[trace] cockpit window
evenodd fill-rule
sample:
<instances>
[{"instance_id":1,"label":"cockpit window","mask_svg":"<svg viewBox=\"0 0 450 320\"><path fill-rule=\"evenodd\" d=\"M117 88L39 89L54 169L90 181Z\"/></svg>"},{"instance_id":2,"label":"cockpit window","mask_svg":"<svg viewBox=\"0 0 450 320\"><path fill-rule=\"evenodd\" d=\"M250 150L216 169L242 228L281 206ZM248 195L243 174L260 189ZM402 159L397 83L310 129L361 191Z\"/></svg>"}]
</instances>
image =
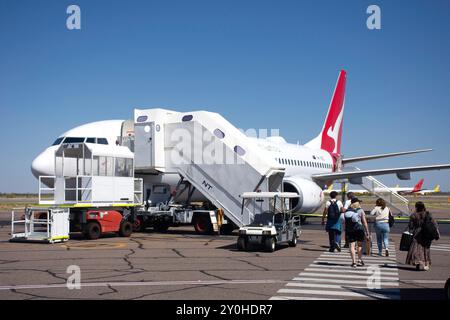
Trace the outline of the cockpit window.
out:
<instances>
[{"instance_id":1,"label":"cockpit window","mask_svg":"<svg viewBox=\"0 0 450 320\"><path fill-rule=\"evenodd\" d=\"M95 138L90 137L86 139L86 143L94 143L95 145L96 141L96 138Z\"/></svg>"},{"instance_id":2,"label":"cockpit window","mask_svg":"<svg viewBox=\"0 0 450 320\"><path fill-rule=\"evenodd\" d=\"M97 141L98 144L101 144L108 145L108 142L106 138L98 138Z\"/></svg>"},{"instance_id":3,"label":"cockpit window","mask_svg":"<svg viewBox=\"0 0 450 320\"><path fill-rule=\"evenodd\" d=\"M58 145L61 143L64 138L65 137L59 137L61 138L57 138L53 144L52 143L53 146Z\"/></svg>"},{"instance_id":4,"label":"cockpit window","mask_svg":"<svg viewBox=\"0 0 450 320\"><path fill-rule=\"evenodd\" d=\"M85 139L86 138L77 137L66 137L64 141L64 143L83 143Z\"/></svg>"}]
</instances>

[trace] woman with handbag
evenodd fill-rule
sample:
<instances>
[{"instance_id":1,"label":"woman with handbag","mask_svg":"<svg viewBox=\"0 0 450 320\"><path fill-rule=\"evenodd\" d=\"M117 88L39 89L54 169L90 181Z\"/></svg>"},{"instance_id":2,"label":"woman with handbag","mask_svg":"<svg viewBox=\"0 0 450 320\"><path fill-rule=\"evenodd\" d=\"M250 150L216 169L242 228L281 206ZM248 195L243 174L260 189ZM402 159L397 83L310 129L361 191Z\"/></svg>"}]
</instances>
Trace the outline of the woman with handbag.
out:
<instances>
[{"instance_id":1,"label":"woman with handbag","mask_svg":"<svg viewBox=\"0 0 450 320\"><path fill-rule=\"evenodd\" d=\"M376 202L375 208L371 211L370 215L375 217L375 230L377 239L378 251L378 255L382 257L382 250L384 244L385 252L385 256L388 257L389 255L389 249L388 251L389 241L390 227L389 223L391 212L390 214L390 209L386 206L386 202L382 198L378 198Z\"/></svg>"},{"instance_id":2,"label":"woman with handbag","mask_svg":"<svg viewBox=\"0 0 450 320\"><path fill-rule=\"evenodd\" d=\"M433 240L439 239L439 233L437 224L428 211L427 212L423 202L417 202L415 205L416 212L412 213L410 217L408 228L413 235L413 239L406 258L406 264L417 266L415 270L428 271L431 265L430 247Z\"/></svg>"},{"instance_id":3,"label":"woman with handbag","mask_svg":"<svg viewBox=\"0 0 450 320\"><path fill-rule=\"evenodd\" d=\"M370 240L369 235L369 230L365 214L361 207L360 203L361 201L355 197L351 200L351 204L349 209L344 213L344 226L347 238L349 243L350 253L352 261L352 267L355 268L358 266L363 266L365 265L362 259L362 245L364 240ZM356 262L356 250L358 257L358 262Z\"/></svg>"}]
</instances>

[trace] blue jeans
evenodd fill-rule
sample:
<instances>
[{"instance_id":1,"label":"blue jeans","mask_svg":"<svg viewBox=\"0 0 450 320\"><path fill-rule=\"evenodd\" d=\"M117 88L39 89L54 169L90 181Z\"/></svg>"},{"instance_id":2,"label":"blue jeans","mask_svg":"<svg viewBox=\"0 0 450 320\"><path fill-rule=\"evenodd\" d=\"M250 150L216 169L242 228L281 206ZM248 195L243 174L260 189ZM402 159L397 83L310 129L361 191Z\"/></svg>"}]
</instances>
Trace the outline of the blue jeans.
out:
<instances>
[{"instance_id":1,"label":"blue jeans","mask_svg":"<svg viewBox=\"0 0 450 320\"><path fill-rule=\"evenodd\" d=\"M328 232L329 237L329 241L330 249L333 250L336 248L336 244L338 244L340 247L341 241L341 231L333 229L329 229Z\"/></svg>"},{"instance_id":2,"label":"blue jeans","mask_svg":"<svg viewBox=\"0 0 450 320\"><path fill-rule=\"evenodd\" d=\"M375 233L376 231L378 249L379 253L382 253L383 246L384 244L385 249L388 249L389 241L389 234L390 232L389 223L385 222L375 222Z\"/></svg>"}]
</instances>

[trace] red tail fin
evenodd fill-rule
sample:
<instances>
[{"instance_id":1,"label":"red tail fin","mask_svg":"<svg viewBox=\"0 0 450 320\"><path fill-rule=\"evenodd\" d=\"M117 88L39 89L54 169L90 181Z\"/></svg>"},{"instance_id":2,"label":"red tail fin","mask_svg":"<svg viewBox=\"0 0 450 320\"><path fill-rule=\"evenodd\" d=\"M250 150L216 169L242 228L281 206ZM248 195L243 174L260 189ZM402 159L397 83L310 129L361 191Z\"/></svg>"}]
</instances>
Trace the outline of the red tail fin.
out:
<instances>
[{"instance_id":1,"label":"red tail fin","mask_svg":"<svg viewBox=\"0 0 450 320\"><path fill-rule=\"evenodd\" d=\"M341 142L343 118L345 97L346 75L346 71L341 69L337 82L332 98L324 125L321 132L317 137L306 144L306 146L313 148L319 148L327 151L333 154L341 154Z\"/></svg>"},{"instance_id":2,"label":"red tail fin","mask_svg":"<svg viewBox=\"0 0 450 320\"><path fill-rule=\"evenodd\" d=\"M423 182L424 184L424 179L421 179L414 187L412 191L413 192L417 192L421 190L422 190Z\"/></svg>"}]
</instances>

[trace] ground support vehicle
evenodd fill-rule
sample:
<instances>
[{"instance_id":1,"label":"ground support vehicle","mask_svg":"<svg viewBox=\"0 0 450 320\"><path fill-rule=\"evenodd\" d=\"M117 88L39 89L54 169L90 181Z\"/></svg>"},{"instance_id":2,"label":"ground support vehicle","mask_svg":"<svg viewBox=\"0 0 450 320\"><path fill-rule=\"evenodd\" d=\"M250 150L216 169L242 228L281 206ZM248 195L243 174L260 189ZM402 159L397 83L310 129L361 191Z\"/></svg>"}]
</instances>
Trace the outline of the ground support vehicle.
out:
<instances>
[{"instance_id":1,"label":"ground support vehicle","mask_svg":"<svg viewBox=\"0 0 450 320\"><path fill-rule=\"evenodd\" d=\"M252 223L239 229L239 236L237 242L237 249L244 251L255 245L263 247L265 251L272 252L276 249L276 246L283 243L287 243L294 248L297 244L297 240L301 233L300 222L300 217L292 214L289 199L298 197L298 194L286 192L250 192L242 194L242 205L243 209L250 202L255 202L260 204L253 207L258 208L254 215L254 219Z\"/></svg>"}]
</instances>

